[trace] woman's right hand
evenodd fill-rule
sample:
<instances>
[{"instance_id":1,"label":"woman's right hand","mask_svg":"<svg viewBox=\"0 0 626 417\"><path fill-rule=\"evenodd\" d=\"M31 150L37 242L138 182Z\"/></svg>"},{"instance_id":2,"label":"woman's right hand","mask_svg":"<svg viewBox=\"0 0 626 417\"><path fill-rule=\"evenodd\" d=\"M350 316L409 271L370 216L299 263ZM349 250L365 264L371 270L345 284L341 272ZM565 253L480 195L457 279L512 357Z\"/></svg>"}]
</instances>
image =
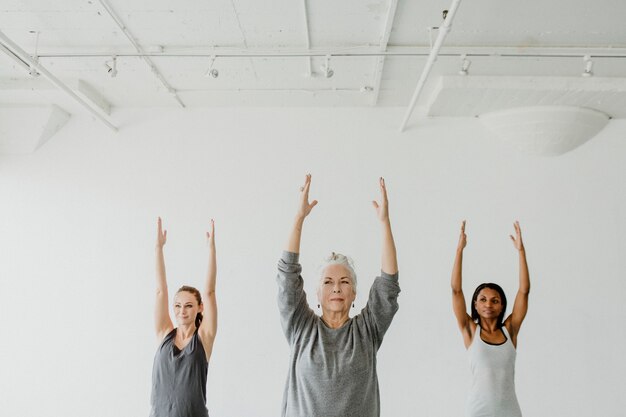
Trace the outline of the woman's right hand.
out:
<instances>
[{"instance_id":1,"label":"woman's right hand","mask_svg":"<svg viewBox=\"0 0 626 417\"><path fill-rule=\"evenodd\" d=\"M464 220L461 225L461 229L458 244L457 251L464 251L462 250L466 247L467 241L467 237L465 231L465 227L466 221Z\"/></svg>"},{"instance_id":2,"label":"woman's right hand","mask_svg":"<svg viewBox=\"0 0 626 417\"><path fill-rule=\"evenodd\" d=\"M162 249L166 242L167 238L167 232L166 230L162 230L162 221L160 217L158 217L157 226L157 235L156 246L158 249Z\"/></svg>"},{"instance_id":3,"label":"woman's right hand","mask_svg":"<svg viewBox=\"0 0 626 417\"><path fill-rule=\"evenodd\" d=\"M317 205L318 201L314 200L309 204L309 191L311 183L311 174L307 174L305 178L305 183L300 189L300 201L297 213L297 218L302 220L307 217L315 205Z\"/></svg>"}]
</instances>

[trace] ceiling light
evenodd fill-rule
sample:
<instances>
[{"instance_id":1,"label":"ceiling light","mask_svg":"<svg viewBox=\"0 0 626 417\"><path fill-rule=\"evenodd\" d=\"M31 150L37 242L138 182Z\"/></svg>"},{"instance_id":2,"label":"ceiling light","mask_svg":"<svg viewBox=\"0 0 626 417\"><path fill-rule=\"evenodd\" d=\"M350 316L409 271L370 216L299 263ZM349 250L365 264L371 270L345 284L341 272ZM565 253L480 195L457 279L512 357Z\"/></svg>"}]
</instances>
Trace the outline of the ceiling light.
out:
<instances>
[{"instance_id":1,"label":"ceiling light","mask_svg":"<svg viewBox=\"0 0 626 417\"><path fill-rule=\"evenodd\" d=\"M583 58L583 59L585 63L584 71L581 75L584 77L589 77L593 75L593 61L592 61L590 56L586 54Z\"/></svg>"},{"instance_id":2,"label":"ceiling light","mask_svg":"<svg viewBox=\"0 0 626 417\"><path fill-rule=\"evenodd\" d=\"M587 108L572 106L549 105L551 106L535 106L514 108L492 112L480 115L479 118L486 128L493 132L503 141L511 145L524 153L532 155L551 156L561 155L576 148L591 139L603 129L609 120L609 116L603 112Z\"/></svg>"},{"instance_id":3,"label":"ceiling light","mask_svg":"<svg viewBox=\"0 0 626 417\"><path fill-rule=\"evenodd\" d=\"M325 59L325 63L320 68L321 72L324 76L326 78L330 78L334 75L334 71L330 68L329 63L331 55L326 55Z\"/></svg>"},{"instance_id":4,"label":"ceiling light","mask_svg":"<svg viewBox=\"0 0 626 417\"><path fill-rule=\"evenodd\" d=\"M117 69L117 57L113 55L110 61L105 61L104 65L107 69L107 73L109 74L111 78L115 78L118 72Z\"/></svg>"},{"instance_id":5,"label":"ceiling light","mask_svg":"<svg viewBox=\"0 0 626 417\"><path fill-rule=\"evenodd\" d=\"M210 61L209 66L204 75L205 77L209 77L216 78L220 75L218 70L214 68L214 64L217 56L213 55L210 57Z\"/></svg>"}]
</instances>

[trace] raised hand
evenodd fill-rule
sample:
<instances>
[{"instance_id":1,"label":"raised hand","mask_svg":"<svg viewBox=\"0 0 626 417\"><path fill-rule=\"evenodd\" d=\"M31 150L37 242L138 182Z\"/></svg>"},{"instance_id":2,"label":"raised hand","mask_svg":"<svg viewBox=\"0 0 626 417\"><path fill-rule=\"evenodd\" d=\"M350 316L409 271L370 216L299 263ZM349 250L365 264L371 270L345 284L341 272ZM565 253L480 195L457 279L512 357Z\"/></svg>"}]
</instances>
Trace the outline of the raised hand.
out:
<instances>
[{"instance_id":1,"label":"raised hand","mask_svg":"<svg viewBox=\"0 0 626 417\"><path fill-rule=\"evenodd\" d=\"M524 249L524 247L522 239L520 226L518 221L515 221L514 225L515 231L515 236L511 235L510 236L511 239L515 248L519 251L525 250Z\"/></svg>"},{"instance_id":2,"label":"raised hand","mask_svg":"<svg viewBox=\"0 0 626 417\"><path fill-rule=\"evenodd\" d=\"M215 231L214 225L214 221L212 218L210 221L210 231L208 232L206 232L207 242L210 247L214 247L215 245L215 234L214 229Z\"/></svg>"},{"instance_id":3,"label":"raised hand","mask_svg":"<svg viewBox=\"0 0 626 417\"><path fill-rule=\"evenodd\" d=\"M311 183L311 174L307 174L305 178L305 183L300 189L300 203L298 208L297 217L303 219L308 216L311 211L315 205L317 205L318 201L314 200L309 204L309 191Z\"/></svg>"},{"instance_id":4,"label":"raised hand","mask_svg":"<svg viewBox=\"0 0 626 417\"><path fill-rule=\"evenodd\" d=\"M377 216L381 222L389 221L388 204L388 200L385 182L384 178L380 177L379 182L381 197L381 201L380 205L377 201L372 201L373 206L376 210Z\"/></svg>"},{"instance_id":5,"label":"raised hand","mask_svg":"<svg viewBox=\"0 0 626 417\"><path fill-rule=\"evenodd\" d=\"M467 237L465 231L465 227L466 221L464 220L461 225L461 229L457 248L458 251L461 251L466 247L467 243Z\"/></svg>"},{"instance_id":6,"label":"raised hand","mask_svg":"<svg viewBox=\"0 0 626 417\"><path fill-rule=\"evenodd\" d=\"M157 234L156 247L159 248L163 248L167 240L167 232L166 230L162 230L162 221L160 217L158 217L157 226Z\"/></svg>"}]
</instances>

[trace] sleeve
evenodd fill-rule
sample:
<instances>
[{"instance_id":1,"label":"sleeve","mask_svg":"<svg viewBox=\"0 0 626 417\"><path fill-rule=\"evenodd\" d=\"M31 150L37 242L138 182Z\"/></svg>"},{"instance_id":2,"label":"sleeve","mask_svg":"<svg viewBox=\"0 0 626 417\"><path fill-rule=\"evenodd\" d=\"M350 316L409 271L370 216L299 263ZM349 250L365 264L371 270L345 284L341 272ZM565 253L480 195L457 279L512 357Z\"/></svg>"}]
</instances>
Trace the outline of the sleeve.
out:
<instances>
[{"instance_id":1,"label":"sleeve","mask_svg":"<svg viewBox=\"0 0 626 417\"><path fill-rule=\"evenodd\" d=\"M366 306L363 311L363 315L368 325L373 336L377 348L380 348L384 335L389 327L399 307L397 300L400 292L400 288L398 280L398 273L391 275L381 271L381 275L376 278L370 290L368 301Z\"/></svg>"},{"instance_id":2,"label":"sleeve","mask_svg":"<svg viewBox=\"0 0 626 417\"><path fill-rule=\"evenodd\" d=\"M282 255L278 263L278 272L277 276L278 290L278 304L282 328L285 335L291 345L308 321L316 315L308 305L306 298L306 294L303 288L303 280L301 274L302 267L298 262L299 254L285 251Z\"/></svg>"}]
</instances>

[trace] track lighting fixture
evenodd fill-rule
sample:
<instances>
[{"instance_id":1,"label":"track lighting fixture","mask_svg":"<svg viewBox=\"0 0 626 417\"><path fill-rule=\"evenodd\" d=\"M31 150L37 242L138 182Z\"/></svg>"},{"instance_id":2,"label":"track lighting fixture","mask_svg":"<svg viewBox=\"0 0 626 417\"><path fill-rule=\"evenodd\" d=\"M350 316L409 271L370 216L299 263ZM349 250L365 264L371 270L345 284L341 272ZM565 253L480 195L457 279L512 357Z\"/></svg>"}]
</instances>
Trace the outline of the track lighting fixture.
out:
<instances>
[{"instance_id":1,"label":"track lighting fixture","mask_svg":"<svg viewBox=\"0 0 626 417\"><path fill-rule=\"evenodd\" d=\"M326 55L325 59L325 63L320 67L321 72L324 76L326 78L330 78L334 75L334 71L330 68L329 63L331 55Z\"/></svg>"},{"instance_id":2,"label":"track lighting fixture","mask_svg":"<svg viewBox=\"0 0 626 417\"><path fill-rule=\"evenodd\" d=\"M586 54L583 58L585 64L583 73L581 75L584 77L589 77L593 75L593 61L592 61L590 56Z\"/></svg>"},{"instance_id":3,"label":"track lighting fixture","mask_svg":"<svg viewBox=\"0 0 626 417\"><path fill-rule=\"evenodd\" d=\"M468 75L468 71L471 65L471 61L467 59L467 58L466 54L462 54L464 55L461 55L461 66L459 71L459 75L463 75L464 76Z\"/></svg>"},{"instance_id":4,"label":"track lighting fixture","mask_svg":"<svg viewBox=\"0 0 626 417\"><path fill-rule=\"evenodd\" d=\"M107 69L107 73L109 74L111 78L115 78L117 74L117 58L116 56L112 56L111 60L107 61L105 61L104 65Z\"/></svg>"},{"instance_id":5,"label":"track lighting fixture","mask_svg":"<svg viewBox=\"0 0 626 417\"><path fill-rule=\"evenodd\" d=\"M210 61L209 66L204 75L207 77L217 78L219 76L219 72L218 70L214 68L214 65L216 58L215 54L210 57Z\"/></svg>"}]
</instances>

